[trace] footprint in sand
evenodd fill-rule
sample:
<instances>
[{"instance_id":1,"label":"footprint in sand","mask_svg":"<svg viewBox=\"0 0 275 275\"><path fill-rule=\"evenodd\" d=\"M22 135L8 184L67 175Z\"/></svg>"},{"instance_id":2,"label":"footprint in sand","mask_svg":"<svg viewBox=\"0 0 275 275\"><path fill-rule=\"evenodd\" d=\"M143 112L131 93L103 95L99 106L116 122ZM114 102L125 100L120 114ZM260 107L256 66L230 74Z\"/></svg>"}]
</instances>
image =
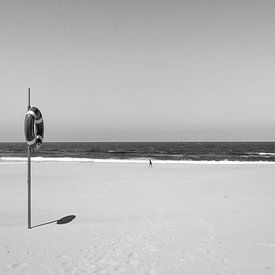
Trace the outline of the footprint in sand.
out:
<instances>
[{"instance_id":1,"label":"footprint in sand","mask_svg":"<svg viewBox=\"0 0 275 275\"><path fill-rule=\"evenodd\" d=\"M155 270L153 268L152 270L147 271L146 270L145 275L154 275L159 273Z\"/></svg>"},{"instance_id":2,"label":"footprint in sand","mask_svg":"<svg viewBox=\"0 0 275 275\"><path fill-rule=\"evenodd\" d=\"M109 265L114 268L118 267L119 266L119 262L115 260L111 259L109 262Z\"/></svg>"},{"instance_id":3,"label":"footprint in sand","mask_svg":"<svg viewBox=\"0 0 275 275\"><path fill-rule=\"evenodd\" d=\"M123 266L119 266L115 268L114 271L115 272L121 273L125 271L125 268Z\"/></svg>"},{"instance_id":4,"label":"footprint in sand","mask_svg":"<svg viewBox=\"0 0 275 275\"><path fill-rule=\"evenodd\" d=\"M8 266L11 270L12 269L24 268L29 264L26 263L15 263Z\"/></svg>"},{"instance_id":5,"label":"footprint in sand","mask_svg":"<svg viewBox=\"0 0 275 275\"><path fill-rule=\"evenodd\" d=\"M137 258L137 254L133 252L129 254L128 253L127 259L127 263L131 265L135 266L139 265L139 262Z\"/></svg>"},{"instance_id":6,"label":"footprint in sand","mask_svg":"<svg viewBox=\"0 0 275 275\"><path fill-rule=\"evenodd\" d=\"M153 253L154 253L158 251L157 247L152 243L148 245L147 246L148 250Z\"/></svg>"},{"instance_id":7,"label":"footprint in sand","mask_svg":"<svg viewBox=\"0 0 275 275\"><path fill-rule=\"evenodd\" d=\"M100 274L98 275L105 274L108 272L106 270L102 268L99 268L95 270L95 274Z\"/></svg>"},{"instance_id":8,"label":"footprint in sand","mask_svg":"<svg viewBox=\"0 0 275 275\"><path fill-rule=\"evenodd\" d=\"M95 259L95 262L100 265L103 265L108 263L108 259L109 259L108 255L105 255L101 256Z\"/></svg>"},{"instance_id":9,"label":"footprint in sand","mask_svg":"<svg viewBox=\"0 0 275 275\"><path fill-rule=\"evenodd\" d=\"M66 260L67 259L67 255L63 254L65 255L59 254L61 255L57 255L55 258L55 259L60 260Z\"/></svg>"}]
</instances>

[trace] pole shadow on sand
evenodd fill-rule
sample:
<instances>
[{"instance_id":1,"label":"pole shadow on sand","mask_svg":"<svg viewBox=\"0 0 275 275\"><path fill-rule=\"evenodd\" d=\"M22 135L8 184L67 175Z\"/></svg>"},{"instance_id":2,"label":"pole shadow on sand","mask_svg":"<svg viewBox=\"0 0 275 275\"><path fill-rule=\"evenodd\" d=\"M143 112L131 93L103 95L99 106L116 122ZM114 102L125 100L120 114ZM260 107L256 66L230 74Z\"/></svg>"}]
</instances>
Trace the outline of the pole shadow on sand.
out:
<instances>
[{"instance_id":1,"label":"pole shadow on sand","mask_svg":"<svg viewBox=\"0 0 275 275\"><path fill-rule=\"evenodd\" d=\"M77 217L74 215L68 215L70 216L66 216L60 219L44 223L32 226L31 225L31 229L42 226L47 225L53 223L55 223L59 225L61 224L65 224L70 222Z\"/></svg>"}]
</instances>

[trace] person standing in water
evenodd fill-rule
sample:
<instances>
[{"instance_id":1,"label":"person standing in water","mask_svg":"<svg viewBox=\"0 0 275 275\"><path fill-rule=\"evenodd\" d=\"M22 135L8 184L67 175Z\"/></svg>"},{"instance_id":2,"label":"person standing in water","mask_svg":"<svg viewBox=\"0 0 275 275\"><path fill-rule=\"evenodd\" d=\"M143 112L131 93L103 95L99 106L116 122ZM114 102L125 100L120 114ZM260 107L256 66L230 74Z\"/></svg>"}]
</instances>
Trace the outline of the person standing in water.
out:
<instances>
[{"instance_id":1,"label":"person standing in water","mask_svg":"<svg viewBox=\"0 0 275 275\"><path fill-rule=\"evenodd\" d=\"M150 158L149 160L149 167L153 168L152 167L152 162Z\"/></svg>"}]
</instances>

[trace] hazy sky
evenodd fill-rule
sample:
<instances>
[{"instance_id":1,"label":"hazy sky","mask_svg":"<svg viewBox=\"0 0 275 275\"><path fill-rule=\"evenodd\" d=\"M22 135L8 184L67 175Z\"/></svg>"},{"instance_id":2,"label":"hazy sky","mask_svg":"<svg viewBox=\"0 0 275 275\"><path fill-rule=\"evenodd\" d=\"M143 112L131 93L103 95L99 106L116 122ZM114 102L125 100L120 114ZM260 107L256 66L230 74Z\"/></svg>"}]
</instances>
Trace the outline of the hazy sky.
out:
<instances>
[{"instance_id":1,"label":"hazy sky","mask_svg":"<svg viewBox=\"0 0 275 275\"><path fill-rule=\"evenodd\" d=\"M27 87L31 88L33 104L41 109L45 122L45 141L166 141L275 140L275 1L234 1L183 1L149 1L103 1L68 1L22 1L0 0L0 89L1 99L0 122L0 141L24 141L23 125L27 102Z\"/></svg>"}]
</instances>

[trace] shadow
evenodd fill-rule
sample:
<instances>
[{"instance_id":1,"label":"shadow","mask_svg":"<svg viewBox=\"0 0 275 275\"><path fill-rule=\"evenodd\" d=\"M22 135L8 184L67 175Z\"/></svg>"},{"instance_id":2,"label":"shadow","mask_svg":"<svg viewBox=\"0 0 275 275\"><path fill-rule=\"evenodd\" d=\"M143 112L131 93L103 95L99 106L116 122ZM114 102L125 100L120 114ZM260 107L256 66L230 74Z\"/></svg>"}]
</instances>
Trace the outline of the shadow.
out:
<instances>
[{"instance_id":1,"label":"shadow","mask_svg":"<svg viewBox=\"0 0 275 275\"><path fill-rule=\"evenodd\" d=\"M69 215L69 216L64 217L58 220L57 219L57 224L65 224L70 222L77 216L73 215Z\"/></svg>"},{"instance_id":2,"label":"shadow","mask_svg":"<svg viewBox=\"0 0 275 275\"><path fill-rule=\"evenodd\" d=\"M55 223L59 225L61 224L65 224L70 222L77 217L74 215L68 215L70 216L66 216L60 219L52 221L37 225L31 227L31 229L42 226L47 225L53 223Z\"/></svg>"}]
</instances>

